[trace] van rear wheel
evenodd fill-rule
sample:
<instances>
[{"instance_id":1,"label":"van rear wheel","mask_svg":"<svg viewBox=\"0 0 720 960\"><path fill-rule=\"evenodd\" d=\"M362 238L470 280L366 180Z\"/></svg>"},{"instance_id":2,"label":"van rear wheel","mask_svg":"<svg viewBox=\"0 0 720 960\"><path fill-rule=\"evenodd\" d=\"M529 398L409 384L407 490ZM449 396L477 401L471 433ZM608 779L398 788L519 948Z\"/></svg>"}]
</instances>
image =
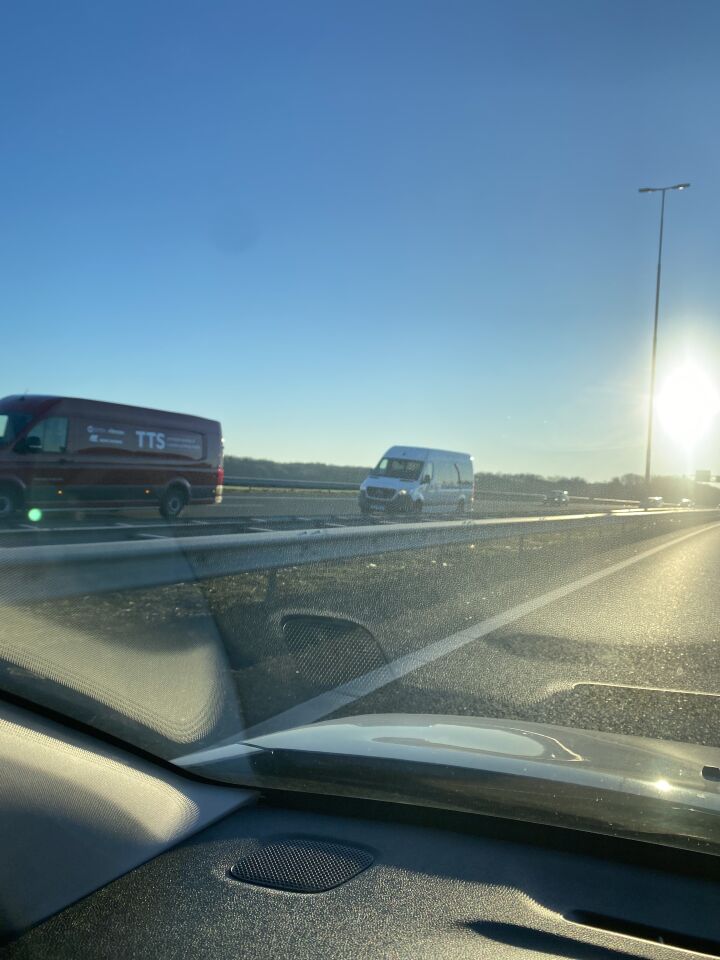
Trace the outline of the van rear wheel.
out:
<instances>
[{"instance_id":1,"label":"van rear wheel","mask_svg":"<svg viewBox=\"0 0 720 960\"><path fill-rule=\"evenodd\" d=\"M160 505L160 513L166 519L170 520L178 518L187 504L187 493L182 487L176 486L168 489L163 496Z\"/></svg>"},{"instance_id":2,"label":"van rear wheel","mask_svg":"<svg viewBox=\"0 0 720 960\"><path fill-rule=\"evenodd\" d=\"M13 519L20 508L20 497L16 490L10 486L0 487L0 521L7 521Z\"/></svg>"}]
</instances>

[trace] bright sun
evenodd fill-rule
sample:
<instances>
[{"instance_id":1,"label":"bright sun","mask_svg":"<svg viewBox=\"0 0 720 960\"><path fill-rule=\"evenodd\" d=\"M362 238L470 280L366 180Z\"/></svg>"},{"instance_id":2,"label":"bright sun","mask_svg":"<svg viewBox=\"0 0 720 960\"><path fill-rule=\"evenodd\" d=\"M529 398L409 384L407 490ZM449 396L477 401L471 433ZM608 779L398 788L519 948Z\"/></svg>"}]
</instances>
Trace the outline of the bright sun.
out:
<instances>
[{"instance_id":1,"label":"bright sun","mask_svg":"<svg viewBox=\"0 0 720 960\"><path fill-rule=\"evenodd\" d=\"M703 372L694 365L687 363L668 377L656 399L656 409L662 426L671 438L686 447L692 447L709 429L720 408L720 400L714 386Z\"/></svg>"}]
</instances>

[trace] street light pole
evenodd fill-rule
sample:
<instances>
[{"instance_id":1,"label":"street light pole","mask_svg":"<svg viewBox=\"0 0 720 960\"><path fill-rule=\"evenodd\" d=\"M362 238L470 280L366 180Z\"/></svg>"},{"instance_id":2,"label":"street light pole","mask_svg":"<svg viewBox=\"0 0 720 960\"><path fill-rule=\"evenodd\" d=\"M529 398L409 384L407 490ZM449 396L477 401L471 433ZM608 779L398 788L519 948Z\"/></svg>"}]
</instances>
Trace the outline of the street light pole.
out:
<instances>
[{"instance_id":1,"label":"street light pole","mask_svg":"<svg viewBox=\"0 0 720 960\"><path fill-rule=\"evenodd\" d=\"M645 470L645 482L646 494L649 494L651 471L655 386L658 325L663 243L665 198L668 190L683 190L690 187L689 182L660 188L645 187L639 189L639 193L651 193L658 192L662 193L659 237L658 256L656 280L654 319L651 358L650 391L649 399L647 440Z\"/></svg>"},{"instance_id":2,"label":"street light pole","mask_svg":"<svg viewBox=\"0 0 720 960\"><path fill-rule=\"evenodd\" d=\"M646 494L649 494L649 490L651 471L651 462L653 431L655 383L656 375L656 363L659 303L661 276L663 236L664 228L664 214L666 190L662 189L662 194L656 283L654 317L651 359L650 388L649 401L646 456L645 465L645 478Z\"/></svg>"}]
</instances>

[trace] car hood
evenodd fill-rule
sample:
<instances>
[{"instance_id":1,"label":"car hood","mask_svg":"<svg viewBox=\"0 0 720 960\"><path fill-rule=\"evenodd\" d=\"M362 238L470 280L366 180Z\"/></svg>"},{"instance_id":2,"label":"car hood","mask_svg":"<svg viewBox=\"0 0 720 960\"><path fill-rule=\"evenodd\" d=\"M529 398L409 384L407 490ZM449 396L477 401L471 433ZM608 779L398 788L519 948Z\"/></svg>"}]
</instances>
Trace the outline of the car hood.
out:
<instances>
[{"instance_id":1,"label":"car hood","mask_svg":"<svg viewBox=\"0 0 720 960\"><path fill-rule=\"evenodd\" d=\"M176 763L194 772L237 783L439 807L548 824L720 853L720 749L519 721L444 716L395 714L363 716L328 721L255 737L177 759Z\"/></svg>"}]
</instances>

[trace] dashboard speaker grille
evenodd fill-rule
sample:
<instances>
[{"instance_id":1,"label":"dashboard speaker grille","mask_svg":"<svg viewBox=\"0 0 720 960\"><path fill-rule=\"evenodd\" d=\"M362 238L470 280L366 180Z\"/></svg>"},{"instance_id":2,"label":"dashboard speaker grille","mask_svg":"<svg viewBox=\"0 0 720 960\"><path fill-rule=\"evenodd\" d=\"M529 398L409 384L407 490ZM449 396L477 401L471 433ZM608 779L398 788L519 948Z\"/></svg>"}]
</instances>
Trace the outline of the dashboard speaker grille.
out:
<instances>
[{"instance_id":1,"label":"dashboard speaker grille","mask_svg":"<svg viewBox=\"0 0 720 960\"><path fill-rule=\"evenodd\" d=\"M364 849L307 837L287 837L270 841L243 858L230 869L231 877L246 883L298 893L321 893L343 884L369 867L373 861L373 855Z\"/></svg>"}]
</instances>

